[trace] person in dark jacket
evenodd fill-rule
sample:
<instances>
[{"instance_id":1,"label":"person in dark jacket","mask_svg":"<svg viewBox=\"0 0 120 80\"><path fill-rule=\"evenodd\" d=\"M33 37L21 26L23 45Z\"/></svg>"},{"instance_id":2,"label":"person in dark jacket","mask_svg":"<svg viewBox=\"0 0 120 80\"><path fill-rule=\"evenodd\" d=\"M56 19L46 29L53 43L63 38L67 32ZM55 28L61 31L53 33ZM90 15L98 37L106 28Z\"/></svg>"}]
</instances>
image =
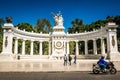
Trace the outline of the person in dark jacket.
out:
<instances>
[{"instance_id":1,"label":"person in dark jacket","mask_svg":"<svg viewBox=\"0 0 120 80\"><path fill-rule=\"evenodd\" d=\"M76 64L76 58L77 58L75 54L74 59L74 64Z\"/></svg>"},{"instance_id":2,"label":"person in dark jacket","mask_svg":"<svg viewBox=\"0 0 120 80\"><path fill-rule=\"evenodd\" d=\"M67 55L65 53L64 58L64 66L67 66Z\"/></svg>"},{"instance_id":3,"label":"person in dark jacket","mask_svg":"<svg viewBox=\"0 0 120 80\"><path fill-rule=\"evenodd\" d=\"M98 61L98 65L103 69L105 69L107 64L108 64L108 62L104 60L104 56L101 56L100 60Z\"/></svg>"},{"instance_id":4,"label":"person in dark jacket","mask_svg":"<svg viewBox=\"0 0 120 80\"><path fill-rule=\"evenodd\" d=\"M68 57L69 61L70 66L71 64L72 56L71 58L70 53Z\"/></svg>"}]
</instances>

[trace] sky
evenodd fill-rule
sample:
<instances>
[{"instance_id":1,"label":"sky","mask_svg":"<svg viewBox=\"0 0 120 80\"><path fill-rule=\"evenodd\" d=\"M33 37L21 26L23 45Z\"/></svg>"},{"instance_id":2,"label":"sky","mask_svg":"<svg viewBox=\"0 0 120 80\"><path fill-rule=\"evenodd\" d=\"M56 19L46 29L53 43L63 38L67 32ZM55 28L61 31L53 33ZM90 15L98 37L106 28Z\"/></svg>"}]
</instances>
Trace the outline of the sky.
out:
<instances>
[{"instance_id":1,"label":"sky","mask_svg":"<svg viewBox=\"0 0 120 80\"><path fill-rule=\"evenodd\" d=\"M42 19L44 18L49 19L53 26L54 24L54 20L51 14L51 12L55 13L56 14L60 11L63 17L64 21L64 27L66 28L66 32L68 28L72 26L71 23L71 21L75 20L77 18L82 19L84 24L89 24L98 20L102 20L106 19L107 16L113 16L120 15L120 0L0 0L0 18L4 18L8 16L11 16L13 19L13 24L16 25L23 22L27 22L34 26L36 23L37 19Z\"/></svg>"}]
</instances>

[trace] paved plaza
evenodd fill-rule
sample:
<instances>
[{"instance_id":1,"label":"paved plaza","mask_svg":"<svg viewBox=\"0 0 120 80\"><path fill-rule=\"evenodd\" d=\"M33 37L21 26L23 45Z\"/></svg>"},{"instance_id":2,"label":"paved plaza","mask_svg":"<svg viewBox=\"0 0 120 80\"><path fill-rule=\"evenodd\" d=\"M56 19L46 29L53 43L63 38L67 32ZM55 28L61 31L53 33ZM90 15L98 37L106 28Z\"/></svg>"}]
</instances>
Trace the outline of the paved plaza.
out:
<instances>
[{"instance_id":1,"label":"paved plaza","mask_svg":"<svg viewBox=\"0 0 120 80\"><path fill-rule=\"evenodd\" d=\"M16 60L14 61L0 61L0 72L63 72L78 71L92 71L92 66L95 62L96 64L98 60L77 60L77 64L74 64L72 60L72 64L70 67L69 62L67 66L64 66L63 63L64 63L63 60ZM114 63L117 70L120 71L120 61L115 61L112 63Z\"/></svg>"}]
</instances>

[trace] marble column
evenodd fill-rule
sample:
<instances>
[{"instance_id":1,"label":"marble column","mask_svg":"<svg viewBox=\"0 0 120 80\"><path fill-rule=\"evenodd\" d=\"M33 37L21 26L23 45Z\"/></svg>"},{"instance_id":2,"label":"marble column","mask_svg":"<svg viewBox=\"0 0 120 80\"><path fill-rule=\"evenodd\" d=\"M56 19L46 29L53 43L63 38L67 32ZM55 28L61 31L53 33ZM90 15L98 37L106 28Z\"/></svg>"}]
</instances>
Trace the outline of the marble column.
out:
<instances>
[{"instance_id":1,"label":"marble column","mask_svg":"<svg viewBox=\"0 0 120 80\"><path fill-rule=\"evenodd\" d=\"M89 41L85 40L85 55L88 55L88 42Z\"/></svg>"},{"instance_id":2,"label":"marble column","mask_svg":"<svg viewBox=\"0 0 120 80\"><path fill-rule=\"evenodd\" d=\"M101 54L104 55L105 53L105 49L104 40L105 39L101 38Z\"/></svg>"},{"instance_id":3,"label":"marble column","mask_svg":"<svg viewBox=\"0 0 120 80\"><path fill-rule=\"evenodd\" d=\"M54 49L54 41L52 41L52 51L51 51L53 55Z\"/></svg>"},{"instance_id":4,"label":"marble column","mask_svg":"<svg viewBox=\"0 0 120 80\"><path fill-rule=\"evenodd\" d=\"M42 42L40 40L39 49L39 54L42 55L43 54L42 51Z\"/></svg>"},{"instance_id":5,"label":"marble column","mask_svg":"<svg viewBox=\"0 0 120 80\"><path fill-rule=\"evenodd\" d=\"M69 42L67 42L67 54L70 54L69 49Z\"/></svg>"},{"instance_id":6,"label":"marble column","mask_svg":"<svg viewBox=\"0 0 120 80\"><path fill-rule=\"evenodd\" d=\"M64 52L66 55L66 42L65 41L63 42L64 46Z\"/></svg>"},{"instance_id":7,"label":"marble column","mask_svg":"<svg viewBox=\"0 0 120 80\"><path fill-rule=\"evenodd\" d=\"M76 42L76 55L79 55L79 50L78 45L78 41L74 41Z\"/></svg>"},{"instance_id":8,"label":"marble column","mask_svg":"<svg viewBox=\"0 0 120 80\"><path fill-rule=\"evenodd\" d=\"M15 38L15 43L14 54L18 54L18 40L19 39Z\"/></svg>"},{"instance_id":9,"label":"marble column","mask_svg":"<svg viewBox=\"0 0 120 80\"><path fill-rule=\"evenodd\" d=\"M97 49L96 40L94 38L93 43L94 47L93 45L94 48L94 54L97 55Z\"/></svg>"},{"instance_id":10,"label":"marble column","mask_svg":"<svg viewBox=\"0 0 120 80\"><path fill-rule=\"evenodd\" d=\"M22 55L25 55L25 40L22 40Z\"/></svg>"},{"instance_id":11,"label":"marble column","mask_svg":"<svg viewBox=\"0 0 120 80\"><path fill-rule=\"evenodd\" d=\"M49 41L49 55L51 55L51 41Z\"/></svg>"},{"instance_id":12,"label":"marble column","mask_svg":"<svg viewBox=\"0 0 120 80\"><path fill-rule=\"evenodd\" d=\"M33 45L34 41L31 41L30 53L30 55L33 55L33 48L34 46Z\"/></svg>"}]
</instances>

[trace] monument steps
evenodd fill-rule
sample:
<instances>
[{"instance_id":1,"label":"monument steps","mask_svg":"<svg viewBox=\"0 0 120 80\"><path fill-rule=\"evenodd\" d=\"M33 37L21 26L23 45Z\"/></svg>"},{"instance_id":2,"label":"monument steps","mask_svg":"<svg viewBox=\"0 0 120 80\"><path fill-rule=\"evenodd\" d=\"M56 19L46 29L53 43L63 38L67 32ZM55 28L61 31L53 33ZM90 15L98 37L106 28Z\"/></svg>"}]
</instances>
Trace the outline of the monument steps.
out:
<instances>
[{"instance_id":1,"label":"monument steps","mask_svg":"<svg viewBox=\"0 0 120 80\"><path fill-rule=\"evenodd\" d=\"M20 59L24 59L22 60L27 59L34 59L32 60L39 59L52 59L51 56L47 55L20 55ZM77 55L77 59L99 59L101 55ZM74 59L74 55L71 55L72 59ZM18 58L18 57L19 56L15 57ZM55 61L57 59L56 57ZM58 57L58 59L59 59L59 58ZM61 57L61 59L62 59L62 58Z\"/></svg>"},{"instance_id":2,"label":"monument steps","mask_svg":"<svg viewBox=\"0 0 120 80\"><path fill-rule=\"evenodd\" d=\"M20 55L20 59L49 59L49 56L47 55Z\"/></svg>"},{"instance_id":3,"label":"monument steps","mask_svg":"<svg viewBox=\"0 0 120 80\"><path fill-rule=\"evenodd\" d=\"M99 59L101 55L77 55L77 59ZM74 55L71 55L73 59L74 59Z\"/></svg>"}]
</instances>

